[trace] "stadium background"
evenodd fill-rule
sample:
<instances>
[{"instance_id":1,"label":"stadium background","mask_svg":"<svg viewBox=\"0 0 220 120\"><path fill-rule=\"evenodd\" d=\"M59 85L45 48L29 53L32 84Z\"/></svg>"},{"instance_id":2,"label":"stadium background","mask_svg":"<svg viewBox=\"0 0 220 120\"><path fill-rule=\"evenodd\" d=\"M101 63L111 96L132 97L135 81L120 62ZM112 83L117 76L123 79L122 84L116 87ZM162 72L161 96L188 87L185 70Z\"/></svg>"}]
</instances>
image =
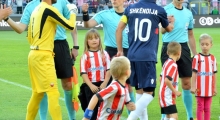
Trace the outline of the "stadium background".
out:
<instances>
[{"instance_id":1,"label":"stadium background","mask_svg":"<svg viewBox=\"0 0 220 120\"><path fill-rule=\"evenodd\" d=\"M26 39L26 31L20 35L13 31L6 22L0 20L0 120L24 120L25 118L27 104L31 95L31 88L28 71L27 62L27 58L29 51L29 47L28 43ZM194 26L196 27L194 30L197 46L197 51L200 51L198 39L200 34L207 33L211 35L214 39L212 48L211 53L215 55L217 59L217 63L220 64L220 57L219 53L220 39L219 34L220 28L220 20L219 15L210 15L212 10L215 5L219 11L219 1L214 0L208 1L197 1L195 0L189 1L185 0L190 10L192 10L194 15ZM83 46L85 34L88 29L83 28L81 14L79 14L77 18L76 24L78 29L78 39L80 48L79 51L79 55L75 63L75 66L78 72L79 70L79 63L80 57L83 53ZM158 95L159 81L157 81L157 85L156 94L153 102L149 105L148 110L149 120L160 120L160 109L158 99ZM211 113L211 120L219 120L220 112L220 96L213 97ZM177 98L177 105L179 120L186 120L186 114L182 99L182 97ZM68 120L68 116L63 97L63 91L59 80L58 79L60 95L60 103L62 111L63 120ZM22 14L21 14L20 10L17 15L17 10L18 4L14 5L13 6L15 14L9 16L14 20L18 22ZM161 40L160 38L159 50L158 55L157 74L158 78L161 71L161 65L159 60L161 48ZM163 7L172 0L160 0L156 2ZM76 120L81 120L84 112L80 109L76 115ZM217 73L217 84L218 92L220 92L220 83L218 80L220 77L219 73ZM194 116L195 118L196 104L195 97L193 97L193 106ZM103 40L104 34L103 36L102 26L100 25L95 27L99 30ZM71 37L68 31L67 34L70 48L72 45ZM122 115L121 120L125 120L127 116L126 110L124 110ZM81 85L82 80L78 73L79 82ZM48 112L48 120L52 120L51 119ZM22 1L20 0L6 0L9 1ZM40 120L38 114L36 120ZM179 87L180 92L182 87ZM90 16L94 15L92 12ZM3 0L0 0L1 4ZM22 3L22 9L24 8Z\"/></svg>"},{"instance_id":2,"label":"stadium background","mask_svg":"<svg viewBox=\"0 0 220 120\"><path fill-rule=\"evenodd\" d=\"M0 120L24 120L26 112L26 107L30 97L31 93L31 88L28 71L27 62L27 58L29 50L29 46L26 37L26 31L20 35L13 31L1 31L0 34ZM217 63L220 64L220 56L219 52L220 52L219 46L220 46L219 34L220 28L195 28L194 30L197 46L197 51L200 51L198 41L199 35L202 33L207 33L211 35L214 39L212 48L211 53L215 55L217 59ZM159 83L157 80L157 87L156 96L153 101L148 108L149 120L159 120L161 115L160 116L160 111L158 99L158 93ZM213 97L213 100L211 112L211 120L218 120L218 116L220 115L220 98L218 94L216 97ZM80 57L83 53L83 43L86 31L87 30L78 30L78 39L80 48L79 51L79 56L76 61L75 67L79 72L79 63ZM185 109L183 105L182 97L177 98L177 104L179 115L179 120L186 120L186 116ZM59 86L59 90L61 95L60 102L62 109L63 120L68 120L67 109L66 111L65 105L63 99L63 91L60 85L60 80L58 80ZM81 120L84 112L80 109L76 115L77 120ZM220 77L220 73L217 73L217 81L218 93L220 90L220 82L218 81ZM161 70L161 65L159 61L157 67L157 74L158 78ZM193 96L193 105L194 117L195 113L196 103L195 98ZM72 47L71 37L69 32L67 32L68 40ZM122 120L125 120L127 116L125 109L122 116ZM78 76L80 84L83 83L78 71ZM161 39L159 46L158 61L161 47ZM99 30L99 31L103 39L103 31ZM51 119L48 113L48 120L52 120ZM39 120L39 116L37 116L36 120ZM179 87L179 88L181 92L181 87Z\"/></svg>"}]
</instances>

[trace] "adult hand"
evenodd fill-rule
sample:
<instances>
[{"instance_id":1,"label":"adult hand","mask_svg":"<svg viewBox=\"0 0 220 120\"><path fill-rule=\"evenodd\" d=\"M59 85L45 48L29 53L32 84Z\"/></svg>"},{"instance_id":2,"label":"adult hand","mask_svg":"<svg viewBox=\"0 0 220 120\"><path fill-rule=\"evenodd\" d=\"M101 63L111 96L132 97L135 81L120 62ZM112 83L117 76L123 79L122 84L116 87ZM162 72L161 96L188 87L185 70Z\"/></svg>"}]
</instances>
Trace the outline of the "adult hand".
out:
<instances>
[{"instance_id":1,"label":"adult hand","mask_svg":"<svg viewBox=\"0 0 220 120\"><path fill-rule=\"evenodd\" d=\"M73 48L71 52L72 52L72 59L76 60L76 58L78 55L78 50Z\"/></svg>"},{"instance_id":2,"label":"adult hand","mask_svg":"<svg viewBox=\"0 0 220 120\"><path fill-rule=\"evenodd\" d=\"M8 17L13 11L11 7L7 7L6 9L6 3L3 7L2 3L0 6L0 20L1 20Z\"/></svg>"},{"instance_id":3,"label":"adult hand","mask_svg":"<svg viewBox=\"0 0 220 120\"><path fill-rule=\"evenodd\" d=\"M87 4L89 3L83 3L82 6L82 12L88 12L89 5Z\"/></svg>"}]
</instances>

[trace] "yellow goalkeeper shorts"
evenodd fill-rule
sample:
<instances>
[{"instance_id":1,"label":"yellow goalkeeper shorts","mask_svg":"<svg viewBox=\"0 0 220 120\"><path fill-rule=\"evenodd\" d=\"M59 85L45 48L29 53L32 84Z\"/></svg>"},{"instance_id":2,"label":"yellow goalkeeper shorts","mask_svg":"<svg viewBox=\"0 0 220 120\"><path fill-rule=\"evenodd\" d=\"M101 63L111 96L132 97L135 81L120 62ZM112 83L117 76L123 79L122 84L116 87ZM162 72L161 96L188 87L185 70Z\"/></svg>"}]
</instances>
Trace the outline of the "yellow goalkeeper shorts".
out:
<instances>
[{"instance_id":1,"label":"yellow goalkeeper shorts","mask_svg":"<svg viewBox=\"0 0 220 120\"><path fill-rule=\"evenodd\" d=\"M28 61L28 65L30 76L32 87L33 92L35 92L39 93L44 92L51 91L55 89L58 89L57 84L57 80L55 68L54 61L54 53L50 51L36 50L32 50L29 52Z\"/></svg>"}]
</instances>

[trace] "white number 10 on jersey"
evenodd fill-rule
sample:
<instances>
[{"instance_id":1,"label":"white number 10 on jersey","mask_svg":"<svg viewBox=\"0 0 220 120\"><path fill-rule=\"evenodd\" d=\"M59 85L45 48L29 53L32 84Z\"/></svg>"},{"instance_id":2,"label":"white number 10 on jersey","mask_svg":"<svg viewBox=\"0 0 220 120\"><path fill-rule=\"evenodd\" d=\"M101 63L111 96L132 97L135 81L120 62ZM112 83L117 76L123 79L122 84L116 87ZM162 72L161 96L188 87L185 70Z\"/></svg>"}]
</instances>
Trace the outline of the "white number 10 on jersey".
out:
<instances>
[{"instance_id":1,"label":"white number 10 on jersey","mask_svg":"<svg viewBox=\"0 0 220 120\"><path fill-rule=\"evenodd\" d=\"M149 19L141 19L139 23L139 19L137 17L135 20L135 39L134 40L136 41L138 36L139 40L144 42L148 41L150 36L152 23ZM146 34L146 36L142 36L142 31L143 29L147 29ZM148 24L148 27L147 28L143 28L143 24L146 23Z\"/></svg>"}]
</instances>

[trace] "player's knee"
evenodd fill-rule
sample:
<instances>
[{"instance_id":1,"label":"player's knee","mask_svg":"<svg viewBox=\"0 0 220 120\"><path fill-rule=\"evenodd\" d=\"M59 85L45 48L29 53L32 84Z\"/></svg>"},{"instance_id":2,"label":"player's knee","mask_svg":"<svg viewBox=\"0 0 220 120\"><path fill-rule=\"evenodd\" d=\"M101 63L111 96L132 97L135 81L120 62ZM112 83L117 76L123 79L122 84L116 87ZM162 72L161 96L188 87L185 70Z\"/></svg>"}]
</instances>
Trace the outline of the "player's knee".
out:
<instances>
[{"instance_id":1,"label":"player's knee","mask_svg":"<svg viewBox=\"0 0 220 120\"><path fill-rule=\"evenodd\" d=\"M148 88L143 88L143 91L146 93L151 94L154 98L155 94L155 87L146 87Z\"/></svg>"}]
</instances>

